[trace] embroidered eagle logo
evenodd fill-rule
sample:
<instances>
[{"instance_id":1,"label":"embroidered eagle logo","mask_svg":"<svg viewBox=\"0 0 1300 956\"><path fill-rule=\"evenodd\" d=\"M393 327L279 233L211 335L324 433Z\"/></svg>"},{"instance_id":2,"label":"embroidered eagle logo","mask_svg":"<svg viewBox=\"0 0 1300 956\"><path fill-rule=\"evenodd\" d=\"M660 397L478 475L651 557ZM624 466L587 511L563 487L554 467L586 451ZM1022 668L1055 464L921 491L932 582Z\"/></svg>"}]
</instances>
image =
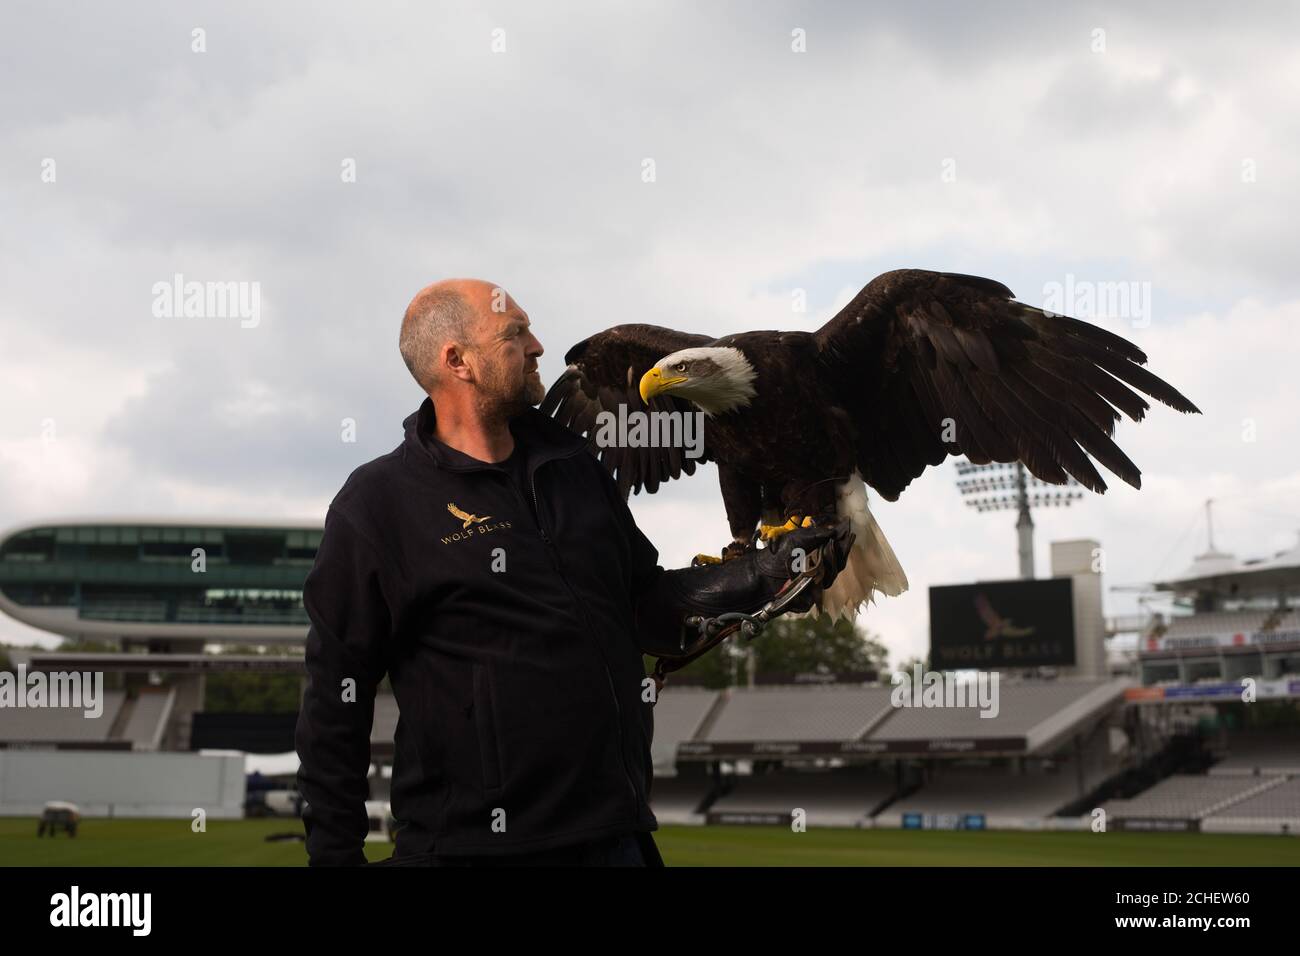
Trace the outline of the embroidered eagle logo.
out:
<instances>
[{"instance_id":1,"label":"embroidered eagle logo","mask_svg":"<svg viewBox=\"0 0 1300 956\"><path fill-rule=\"evenodd\" d=\"M490 519L490 515L481 517L464 511L457 507L455 503L447 503L447 510L457 518L463 520L463 530L467 530L475 523L481 523Z\"/></svg>"}]
</instances>

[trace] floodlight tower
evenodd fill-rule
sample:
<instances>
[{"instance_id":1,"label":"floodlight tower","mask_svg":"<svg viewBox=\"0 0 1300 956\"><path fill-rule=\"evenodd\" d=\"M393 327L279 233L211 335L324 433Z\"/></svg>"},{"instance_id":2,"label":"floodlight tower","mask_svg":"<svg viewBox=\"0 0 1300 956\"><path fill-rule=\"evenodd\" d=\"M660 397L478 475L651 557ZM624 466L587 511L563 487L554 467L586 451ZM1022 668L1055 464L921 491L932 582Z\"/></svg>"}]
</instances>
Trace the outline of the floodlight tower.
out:
<instances>
[{"instance_id":1,"label":"floodlight tower","mask_svg":"<svg viewBox=\"0 0 1300 956\"><path fill-rule=\"evenodd\" d=\"M981 465L962 460L956 463L959 476L957 487L966 500L966 504L981 512L1017 509L1018 553L1021 579L1034 579L1033 521L1031 507L1067 507L1072 501L1082 497L1079 484L1071 478L1065 486L1054 486L1031 475L1021 463L994 463Z\"/></svg>"}]
</instances>

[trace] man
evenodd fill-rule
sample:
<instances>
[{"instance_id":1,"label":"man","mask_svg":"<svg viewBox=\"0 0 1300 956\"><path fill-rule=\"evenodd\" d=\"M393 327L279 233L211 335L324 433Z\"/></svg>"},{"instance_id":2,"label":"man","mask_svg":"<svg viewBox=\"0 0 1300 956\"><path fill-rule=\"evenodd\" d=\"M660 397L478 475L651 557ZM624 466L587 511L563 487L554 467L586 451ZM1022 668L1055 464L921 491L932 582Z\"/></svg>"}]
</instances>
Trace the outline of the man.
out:
<instances>
[{"instance_id":1,"label":"man","mask_svg":"<svg viewBox=\"0 0 1300 956\"><path fill-rule=\"evenodd\" d=\"M533 407L545 396L536 362L543 351L523 310L501 289L479 280L447 280L419 292L405 313L400 339L402 357L428 398L404 421L405 439L395 450L355 469L333 501L303 599L311 621L306 651L308 682L295 734L310 865L362 865L370 739L376 687L387 673L398 707L391 799L397 829L392 864L663 864L649 834L658 825L649 807L653 718L641 654L677 651L685 616L761 608L791 575L791 556L823 549L831 574L842 568L848 545L844 530L809 528L789 533L775 546L715 566L664 571L609 475L578 437Z\"/></svg>"}]
</instances>

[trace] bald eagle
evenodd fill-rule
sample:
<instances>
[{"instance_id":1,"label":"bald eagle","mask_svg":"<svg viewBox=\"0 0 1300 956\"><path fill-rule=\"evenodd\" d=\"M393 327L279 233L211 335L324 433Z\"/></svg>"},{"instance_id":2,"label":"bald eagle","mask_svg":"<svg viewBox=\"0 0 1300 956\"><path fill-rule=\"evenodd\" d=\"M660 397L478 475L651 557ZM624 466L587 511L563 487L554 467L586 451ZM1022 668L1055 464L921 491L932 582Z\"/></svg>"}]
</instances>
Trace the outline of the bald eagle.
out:
<instances>
[{"instance_id":1,"label":"bald eagle","mask_svg":"<svg viewBox=\"0 0 1300 956\"><path fill-rule=\"evenodd\" d=\"M908 269L882 273L816 332L751 331L718 338L643 324L619 325L581 341L565 355L567 367L550 389L540 409L587 439L626 497L632 491L655 492L665 481L694 472L697 461L716 461L732 541L722 551L725 560L799 525L849 519L857 536L848 565L822 597L822 612L850 616L878 592L891 596L906 590L907 578L867 505L866 484L891 502L927 467L963 453L972 463L1018 462L1046 483L1065 484L1071 477L1097 494L1107 488L1089 455L1132 486L1140 488L1140 471L1111 438L1121 412L1138 422L1150 406L1135 389L1183 413L1200 412L1184 395L1142 367L1147 355L1126 339L1074 318L1050 314L1021 302L1000 282L975 276ZM680 448L619 445L596 441L602 412L616 414L629 412L702 412L706 419L702 454L692 458Z\"/></svg>"}]
</instances>

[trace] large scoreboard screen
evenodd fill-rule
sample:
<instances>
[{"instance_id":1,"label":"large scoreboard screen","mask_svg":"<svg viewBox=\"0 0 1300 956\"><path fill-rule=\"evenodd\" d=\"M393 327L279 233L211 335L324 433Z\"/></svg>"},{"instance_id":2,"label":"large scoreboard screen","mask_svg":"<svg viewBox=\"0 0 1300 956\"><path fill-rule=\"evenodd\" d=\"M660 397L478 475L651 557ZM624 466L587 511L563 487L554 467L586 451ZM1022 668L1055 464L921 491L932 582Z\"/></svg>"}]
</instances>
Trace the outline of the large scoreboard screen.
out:
<instances>
[{"instance_id":1,"label":"large scoreboard screen","mask_svg":"<svg viewBox=\"0 0 1300 956\"><path fill-rule=\"evenodd\" d=\"M929 590L931 647L930 668L936 670L1006 667L1065 666L1076 663L1072 581L1068 577L1037 580L1016 580L933 587Z\"/></svg>"}]
</instances>

